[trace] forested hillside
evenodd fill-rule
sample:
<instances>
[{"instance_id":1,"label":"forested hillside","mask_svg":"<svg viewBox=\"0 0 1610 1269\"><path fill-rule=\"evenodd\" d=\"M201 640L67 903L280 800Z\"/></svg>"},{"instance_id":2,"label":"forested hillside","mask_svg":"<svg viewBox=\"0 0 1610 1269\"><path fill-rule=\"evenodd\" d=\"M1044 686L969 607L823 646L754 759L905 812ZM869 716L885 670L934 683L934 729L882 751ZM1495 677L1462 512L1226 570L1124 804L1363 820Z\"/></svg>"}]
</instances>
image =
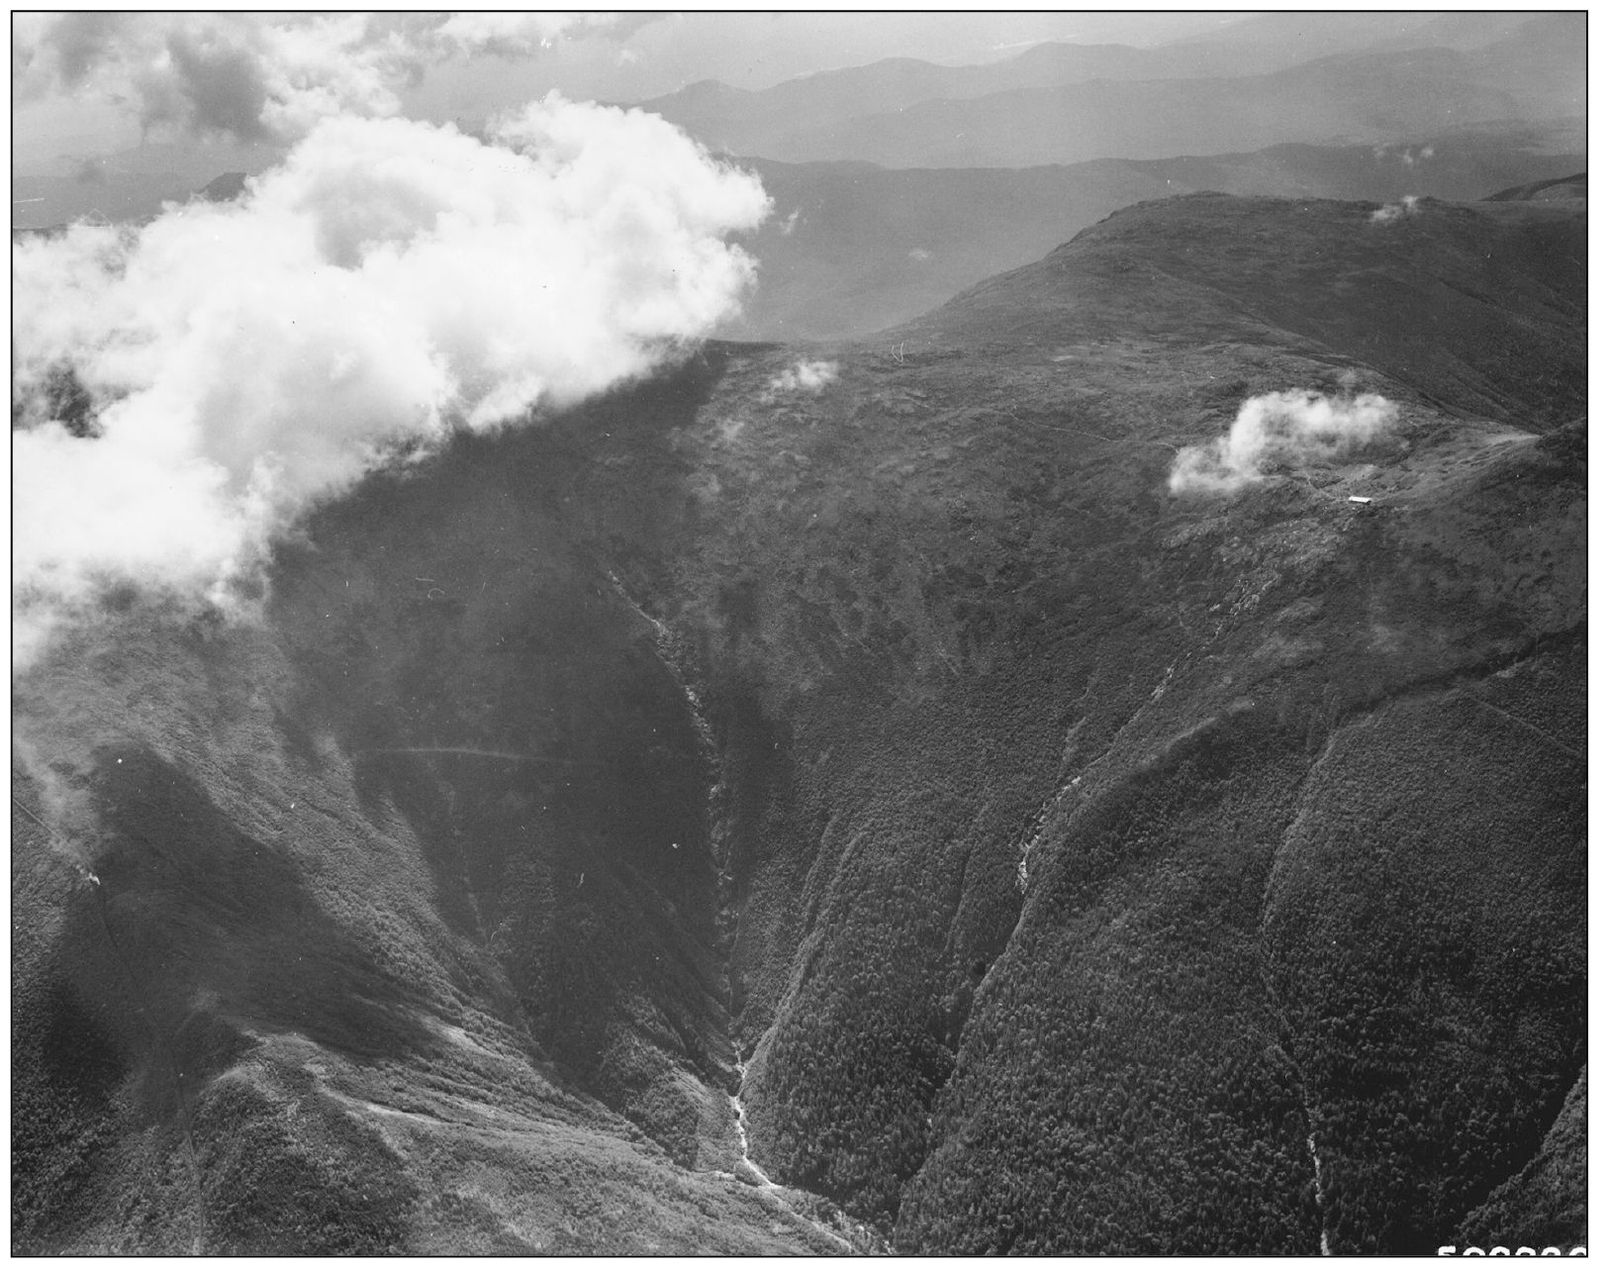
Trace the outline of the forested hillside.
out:
<instances>
[{"instance_id":1,"label":"forested hillside","mask_svg":"<svg viewBox=\"0 0 1610 1269\"><path fill-rule=\"evenodd\" d=\"M279 544L255 623L176 616L130 592L52 650L14 686L14 1250L37 1252L682 1252L1425 1253L1456 1239L1585 1240L1586 212L1575 202L1353 203L1200 195L1136 205L906 326L834 345L711 344L632 388L372 475Z\"/></svg>"}]
</instances>

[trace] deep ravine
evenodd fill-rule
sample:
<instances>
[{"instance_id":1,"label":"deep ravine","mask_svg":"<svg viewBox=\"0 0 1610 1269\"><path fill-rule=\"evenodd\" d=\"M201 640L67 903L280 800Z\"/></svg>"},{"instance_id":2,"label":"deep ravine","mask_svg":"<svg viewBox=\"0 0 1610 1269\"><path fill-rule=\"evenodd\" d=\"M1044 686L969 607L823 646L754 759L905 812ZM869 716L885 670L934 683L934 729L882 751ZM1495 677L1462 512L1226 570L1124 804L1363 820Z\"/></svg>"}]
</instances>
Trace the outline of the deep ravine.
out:
<instances>
[{"instance_id":1,"label":"deep ravine","mask_svg":"<svg viewBox=\"0 0 1610 1269\"><path fill-rule=\"evenodd\" d=\"M732 953L736 943L736 926L742 915L733 909L731 856L732 844L718 842L713 810L721 789L720 780L713 781L706 795L707 838L717 871L722 930L719 957L727 983L727 1015L728 1038L738 1079L736 1090L728 1096L738 1155L732 1178L765 1193L797 1219L806 1221L849 1253L886 1252L888 1248L878 1235L842 1212L826 1198L775 1183L750 1155L747 1114L742 1098L748 1065L735 1033L737 1020L731 1012ZM700 692L691 679L685 647L674 630L637 603L615 570L599 565L613 592L652 632L656 657L681 693L701 749L713 773L720 767L715 735ZM807 1205L796 1201L807 1197Z\"/></svg>"}]
</instances>

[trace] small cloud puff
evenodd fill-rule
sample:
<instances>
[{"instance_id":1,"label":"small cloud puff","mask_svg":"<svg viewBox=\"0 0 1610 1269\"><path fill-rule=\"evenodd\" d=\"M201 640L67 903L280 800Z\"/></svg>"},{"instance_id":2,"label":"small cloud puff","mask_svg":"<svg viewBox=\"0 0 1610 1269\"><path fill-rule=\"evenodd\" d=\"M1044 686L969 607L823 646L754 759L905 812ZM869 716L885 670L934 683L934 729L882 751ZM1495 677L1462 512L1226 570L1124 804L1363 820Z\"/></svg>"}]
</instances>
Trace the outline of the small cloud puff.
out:
<instances>
[{"instance_id":1,"label":"small cloud puff","mask_svg":"<svg viewBox=\"0 0 1610 1269\"><path fill-rule=\"evenodd\" d=\"M1263 478L1270 469L1328 461L1354 451L1378 439L1396 425L1399 405L1374 393L1329 397L1313 391L1291 390L1252 397L1243 403L1229 432L1211 442L1185 448L1177 456L1168 481L1171 494L1230 495Z\"/></svg>"},{"instance_id":2,"label":"small cloud puff","mask_svg":"<svg viewBox=\"0 0 1610 1269\"><path fill-rule=\"evenodd\" d=\"M1414 167L1417 163L1427 161L1435 157L1435 147L1429 144L1421 147L1417 150L1411 146L1399 152L1386 145L1377 145L1373 147L1373 156L1378 161L1383 161L1390 155L1395 153L1400 163L1406 167Z\"/></svg>"},{"instance_id":3,"label":"small cloud puff","mask_svg":"<svg viewBox=\"0 0 1610 1269\"><path fill-rule=\"evenodd\" d=\"M1381 224L1390 223L1418 213L1420 200L1418 195L1405 195L1398 204L1385 204L1371 213L1370 219L1371 223Z\"/></svg>"},{"instance_id":4,"label":"small cloud puff","mask_svg":"<svg viewBox=\"0 0 1610 1269\"><path fill-rule=\"evenodd\" d=\"M839 370L838 363L831 361L813 361L802 359L793 366L775 376L767 386L774 393L780 392L803 391L814 395L819 393L828 385L837 379Z\"/></svg>"}]
</instances>

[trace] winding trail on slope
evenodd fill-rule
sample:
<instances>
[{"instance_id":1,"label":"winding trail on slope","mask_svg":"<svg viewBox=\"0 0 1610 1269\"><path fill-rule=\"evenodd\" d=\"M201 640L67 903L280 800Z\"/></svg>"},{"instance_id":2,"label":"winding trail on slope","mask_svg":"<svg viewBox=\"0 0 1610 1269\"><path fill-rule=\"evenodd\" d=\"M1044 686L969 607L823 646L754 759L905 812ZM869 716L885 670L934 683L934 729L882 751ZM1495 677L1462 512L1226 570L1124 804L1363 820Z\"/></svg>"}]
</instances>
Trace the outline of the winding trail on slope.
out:
<instances>
[{"instance_id":1,"label":"winding trail on slope","mask_svg":"<svg viewBox=\"0 0 1610 1269\"><path fill-rule=\"evenodd\" d=\"M355 750L355 754L455 755L508 761L572 767L597 767L603 765L582 760L459 746L415 746L404 747L374 748Z\"/></svg>"},{"instance_id":2,"label":"winding trail on slope","mask_svg":"<svg viewBox=\"0 0 1610 1269\"><path fill-rule=\"evenodd\" d=\"M1541 728L1519 717L1507 710L1483 698L1473 690L1465 694L1466 698L1490 711L1531 732L1553 747L1580 762L1586 761L1586 756L1548 733Z\"/></svg>"}]
</instances>

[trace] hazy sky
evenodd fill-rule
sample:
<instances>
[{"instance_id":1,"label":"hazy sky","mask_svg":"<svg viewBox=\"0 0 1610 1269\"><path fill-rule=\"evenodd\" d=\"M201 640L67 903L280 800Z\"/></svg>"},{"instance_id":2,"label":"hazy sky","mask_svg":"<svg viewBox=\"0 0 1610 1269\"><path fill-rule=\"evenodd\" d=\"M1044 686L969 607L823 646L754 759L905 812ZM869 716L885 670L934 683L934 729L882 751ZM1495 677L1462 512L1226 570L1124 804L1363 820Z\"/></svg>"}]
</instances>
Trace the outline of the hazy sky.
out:
<instances>
[{"instance_id":1,"label":"hazy sky","mask_svg":"<svg viewBox=\"0 0 1610 1269\"><path fill-rule=\"evenodd\" d=\"M743 88L762 88L794 76L900 56L953 64L993 61L1047 40L1154 44L1221 25L1243 15L1220 12L1168 13L858 12L791 11L637 14L614 26L581 25L554 36L546 47L527 55L472 54L431 64L418 85L400 90L404 114L432 119L477 118L556 88L574 98L628 102L663 94L700 79L718 79ZM63 153L94 154L129 148L141 140L140 124L120 86L88 75L69 94L61 84L19 72L49 14L13 15L13 164L24 165ZM114 30L101 38L113 52L120 35Z\"/></svg>"}]
</instances>

